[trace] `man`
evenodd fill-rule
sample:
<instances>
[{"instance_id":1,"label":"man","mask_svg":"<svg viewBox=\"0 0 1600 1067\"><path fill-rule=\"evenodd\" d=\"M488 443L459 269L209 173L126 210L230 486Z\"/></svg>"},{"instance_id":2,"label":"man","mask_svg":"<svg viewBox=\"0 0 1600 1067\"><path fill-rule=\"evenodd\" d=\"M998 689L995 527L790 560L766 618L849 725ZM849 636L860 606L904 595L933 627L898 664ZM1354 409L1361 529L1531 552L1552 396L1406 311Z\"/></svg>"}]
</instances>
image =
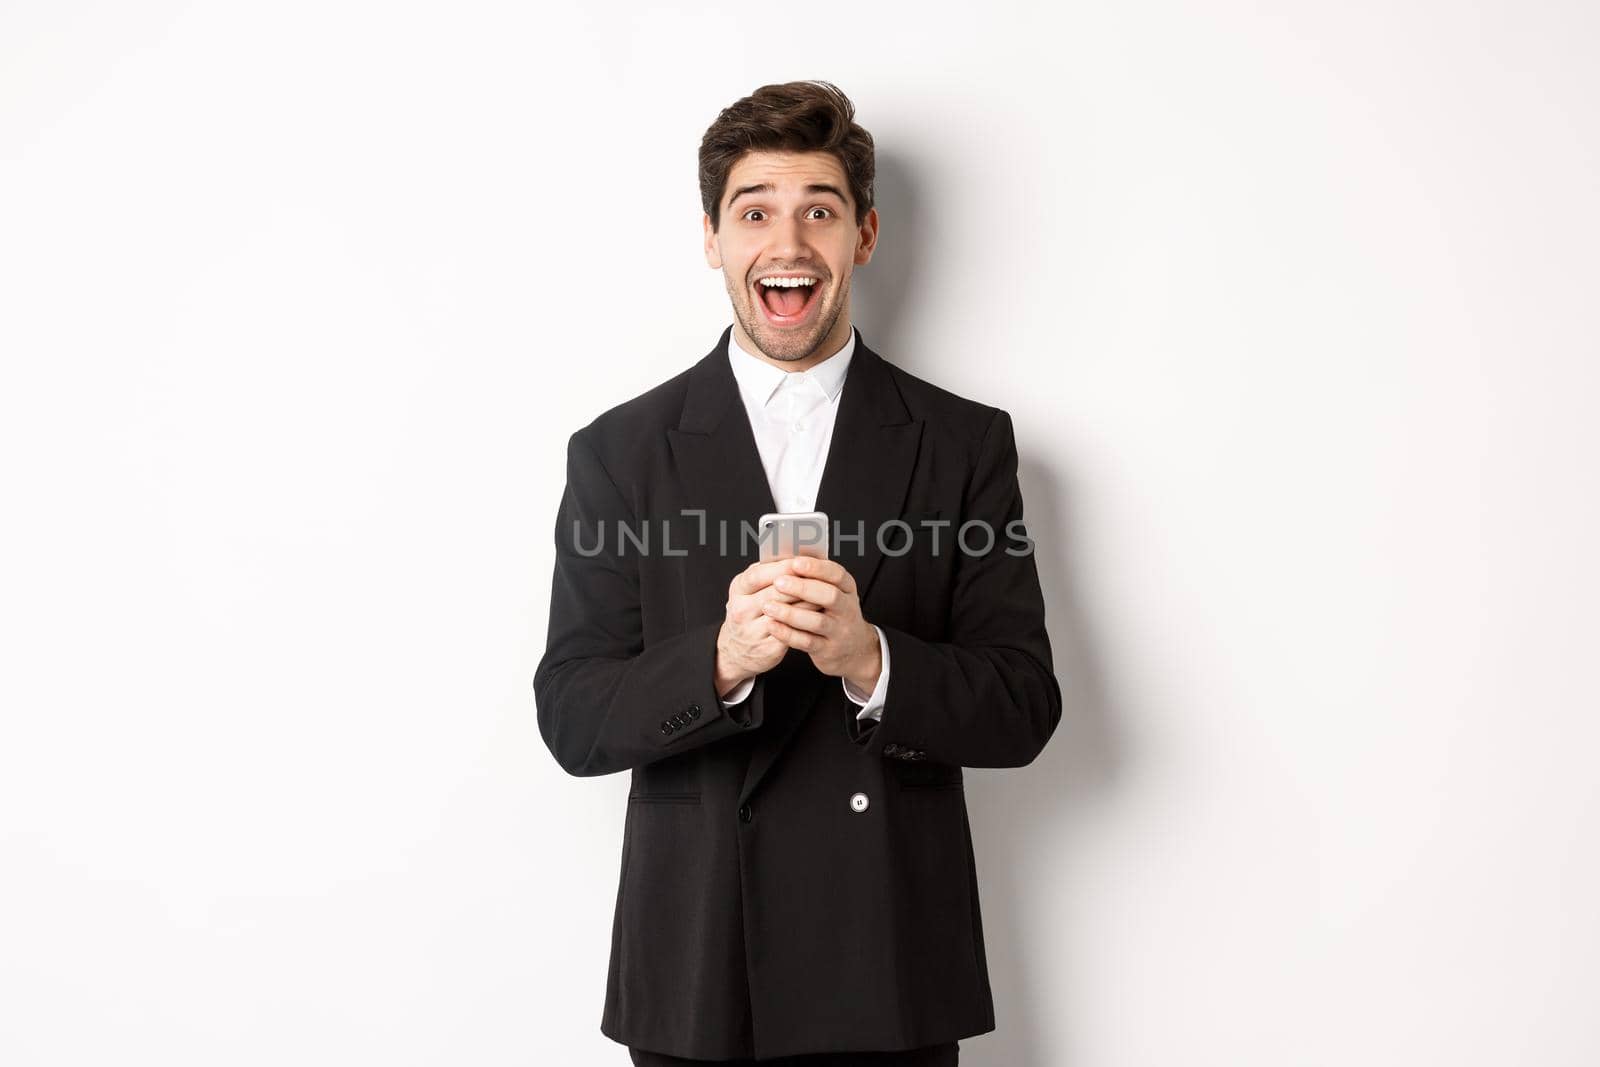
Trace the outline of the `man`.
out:
<instances>
[{"instance_id":1,"label":"man","mask_svg":"<svg viewBox=\"0 0 1600 1067\"><path fill-rule=\"evenodd\" d=\"M956 1064L959 1039L995 1028L961 768L1028 765L1051 737L1062 713L1036 569L1023 522L1012 423L1006 412L941 390L882 359L850 324L851 271L870 260L878 233L872 140L841 91L824 82L769 85L722 111L699 147L707 263L722 271L736 320L702 359L664 383L603 413L568 439L567 483L558 511L548 646L533 681L541 736L560 765L574 776L632 771L601 1032L630 1048L633 1063ZM830 559L759 561L753 529L760 514L815 510L828 514Z\"/></svg>"}]
</instances>

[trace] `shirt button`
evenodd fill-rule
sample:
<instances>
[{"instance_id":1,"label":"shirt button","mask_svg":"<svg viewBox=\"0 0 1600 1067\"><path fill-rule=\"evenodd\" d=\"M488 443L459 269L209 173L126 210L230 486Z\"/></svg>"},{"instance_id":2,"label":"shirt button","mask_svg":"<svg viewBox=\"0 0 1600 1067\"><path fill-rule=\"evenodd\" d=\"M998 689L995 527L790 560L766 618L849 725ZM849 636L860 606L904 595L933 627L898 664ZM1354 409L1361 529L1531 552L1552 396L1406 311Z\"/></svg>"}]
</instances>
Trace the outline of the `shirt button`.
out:
<instances>
[{"instance_id":1,"label":"shirt button","mask_svg":"<svg viewBox=\"0 0 1600 1067\"><path fill-rule=\"evenodd\" d=\"M853 810L857 812L863 812L869 807L869 799L865 793L857 792L850 797L850 805Z\"/></svg>"},{"instance_id":2,"label":"shirt button","mask_svg":"<svg viewBox=\"0 0 1600 1067\"><path fill-rule=\"evenodd\" d=\"M751 821L752 816L751 807L747 804L743 804L738 810L738 815L740 820L747 823Z\"/></svg>"}]
</instances>

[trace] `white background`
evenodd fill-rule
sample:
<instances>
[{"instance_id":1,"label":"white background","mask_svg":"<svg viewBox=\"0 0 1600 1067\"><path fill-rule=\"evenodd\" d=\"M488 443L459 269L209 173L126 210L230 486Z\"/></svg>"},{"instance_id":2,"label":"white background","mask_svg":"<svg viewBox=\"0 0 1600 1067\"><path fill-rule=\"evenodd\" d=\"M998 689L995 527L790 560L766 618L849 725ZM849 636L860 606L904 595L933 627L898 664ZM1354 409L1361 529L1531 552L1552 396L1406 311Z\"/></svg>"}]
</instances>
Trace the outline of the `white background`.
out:
<instances>
[{"instance_id":1,"label":"white background","mask_svg":"<svg viewBox=\"0 0 1600 1067\"><path fill-rule=\"evenodd\" d=\"M1047 751L1027 769L968 773L999 1030L961 1043L969 1066L1589 1065L1600 1062L1597 566L1597 28L1593 5L1520 3L613 5L281 3L7 3L0 11L0 498L5 506L0 780L0 1060L9 1065L623 1064L627 1054L599 1032L627 779L565 777L540 742L529 684L544 642L554 523L569 432L704 355L732 316L719 276L702 261L695 148L718 110L765 82L822 76L849 92L878 146L881 252L857 277L854 320L872 347L914 374L1013 413L1067 714Z\"/></svg>"}]
</instances>

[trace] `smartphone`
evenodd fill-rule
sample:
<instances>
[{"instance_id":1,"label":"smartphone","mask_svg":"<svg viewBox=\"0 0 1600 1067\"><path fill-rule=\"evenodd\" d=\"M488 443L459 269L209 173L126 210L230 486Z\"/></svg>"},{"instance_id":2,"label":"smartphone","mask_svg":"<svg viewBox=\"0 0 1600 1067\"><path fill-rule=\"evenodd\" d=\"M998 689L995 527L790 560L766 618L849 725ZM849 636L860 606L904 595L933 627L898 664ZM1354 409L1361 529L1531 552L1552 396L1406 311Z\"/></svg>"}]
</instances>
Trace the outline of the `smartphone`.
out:
<instances>
[{"instance_id":1,"label":"smartphone","mask_svg":"<svg viewBox=\"0 0 1600 1067\"><path fill-rule=\"evenodd\" d=\"M829 559L828 544L829 523L825 512L768 513L761 516L758 523L759 562L764 562L801 555L824 559Z\"/></svg>"}]
</instances>

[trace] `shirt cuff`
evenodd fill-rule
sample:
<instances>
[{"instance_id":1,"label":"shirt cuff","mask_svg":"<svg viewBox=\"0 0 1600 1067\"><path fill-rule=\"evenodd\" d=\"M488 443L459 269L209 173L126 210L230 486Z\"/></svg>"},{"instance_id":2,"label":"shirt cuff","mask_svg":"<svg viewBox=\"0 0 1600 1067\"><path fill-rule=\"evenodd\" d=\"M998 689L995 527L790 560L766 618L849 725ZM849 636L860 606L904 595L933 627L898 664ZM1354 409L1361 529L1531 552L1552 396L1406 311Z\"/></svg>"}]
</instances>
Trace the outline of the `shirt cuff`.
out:
<instances>
[{"instance_id":1,"label":"shirt cuff","mask_svg":"<svg viewBox=\"0 0 1600 1067\"><path fill-rule=\"evenodd\" d=\"M751 677L742 682L725 697L719 699L724 708L740 703L749 696L755 683L755 678Z\"/></svg>"},{"instance_id":2,"label":"shirt cuff","mask_svg":"<svg viewBox=\"0 0 1600 1067\"><path fill-rule=\"evenodd\" d=\"M878 636L881 658L881 670L875 687L870 696L863 696L846 680L841 678L845 694L854 703L861 706L857 716L858 721L869 718L881 721L882 710L885 704L890 671L890 657L887 639L882 629L873 625Z\"/></svg>"}]
</instances>

